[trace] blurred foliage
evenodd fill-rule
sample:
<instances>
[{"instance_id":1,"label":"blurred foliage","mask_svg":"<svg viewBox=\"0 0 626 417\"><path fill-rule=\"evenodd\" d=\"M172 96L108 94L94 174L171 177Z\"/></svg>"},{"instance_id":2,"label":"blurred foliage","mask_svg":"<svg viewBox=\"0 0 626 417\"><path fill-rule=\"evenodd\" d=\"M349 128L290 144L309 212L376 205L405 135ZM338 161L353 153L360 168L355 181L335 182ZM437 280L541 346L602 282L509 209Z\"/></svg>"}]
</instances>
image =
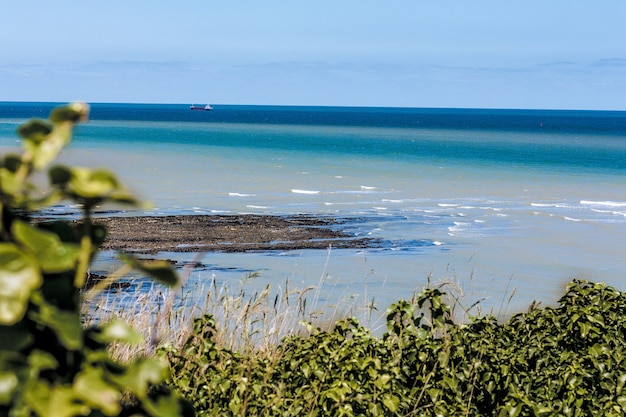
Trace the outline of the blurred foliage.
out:
<instances>
[{"instance_id":1,"label":"blurred foliage","mask_svg":"<svg viewBox=\"0 0 626 417\"><path fill-rule=\"evenodd\" d=\"M91 213L96 205L107 203L137 204L135 198L125 190L114 174L106 170L81 167L54 166L48 169L49 186L43 190L36 186L33 178L38 171L46 170L70 141L75 124L87 119L89 107L81 102L53 109L48 120L31 120L20 126L17 133L22 137L23 153L4 155L0 161L0 416L89 416L148 415L156 417L182 416L185 403L162 385L168 374L167 364L155 357L140 358L129 364L119 364L110 357L107 348L113 342L136 343L143 338L123 322L114 321L89 328L83 328L80 314L81 290L85 282L89 266L105 236L106 230L92 224ZM33 221L33 216L39 209L62 201L81 205L82 221L78 223ZM176 284L177 277L170 268L154 268L128 256L127 261L134 267L169 285ZM131 405L122 398L134 398Z\"/></svg>"}]
</instances>

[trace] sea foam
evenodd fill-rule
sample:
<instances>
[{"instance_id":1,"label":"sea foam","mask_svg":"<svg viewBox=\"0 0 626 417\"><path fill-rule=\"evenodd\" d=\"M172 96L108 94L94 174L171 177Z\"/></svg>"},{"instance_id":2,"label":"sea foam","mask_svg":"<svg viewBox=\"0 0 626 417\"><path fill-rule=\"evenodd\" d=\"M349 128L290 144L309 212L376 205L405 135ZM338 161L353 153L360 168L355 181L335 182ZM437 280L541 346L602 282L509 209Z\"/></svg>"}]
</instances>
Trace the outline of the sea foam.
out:
<instances>
[{"instance_id":1,"label":"sea foam","mask_svg":"<svg viewBox=\"0 0 626 417\"><path fill-rule=\"evenodd\" d=\"M604 206L609 207L626 207L626 202L606 201L597 201L581 200L579 204L586 205Z\"/></svg>"},{"instance_id":2,"label":"sea foam","mask_svg":"<svg viewBox=\"0 0 626 417\"><path fill-rule=\"evenodd\" d=\"M321 191L313 190L296 189L292 189L291 192L297 194L306 194L310 195L319 194L320 192Z\"/></svg>"}]
</instances>

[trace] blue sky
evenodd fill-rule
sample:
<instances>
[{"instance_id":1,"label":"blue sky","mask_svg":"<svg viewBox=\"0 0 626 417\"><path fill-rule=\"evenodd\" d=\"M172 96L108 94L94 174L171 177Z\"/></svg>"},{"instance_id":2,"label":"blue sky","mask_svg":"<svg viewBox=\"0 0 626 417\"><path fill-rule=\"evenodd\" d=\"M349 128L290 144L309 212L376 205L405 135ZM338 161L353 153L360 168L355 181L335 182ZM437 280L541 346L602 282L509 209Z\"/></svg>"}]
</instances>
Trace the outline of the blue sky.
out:
<instances>
[{"instance_id":1,"label":"blue sky","mask_svg":"<svg viewBox=\"0 0 626 417\"><path fill-rule=\"evenodd\" d=\"M626 109L626 0L587 1L417 0L321 0L302 2L292 0L242 1L187 0L181 1L135 0L80 1L0 0L0 101L56 101L190 103L317 105L503 108Z\"/></svg>"}]
</instances>

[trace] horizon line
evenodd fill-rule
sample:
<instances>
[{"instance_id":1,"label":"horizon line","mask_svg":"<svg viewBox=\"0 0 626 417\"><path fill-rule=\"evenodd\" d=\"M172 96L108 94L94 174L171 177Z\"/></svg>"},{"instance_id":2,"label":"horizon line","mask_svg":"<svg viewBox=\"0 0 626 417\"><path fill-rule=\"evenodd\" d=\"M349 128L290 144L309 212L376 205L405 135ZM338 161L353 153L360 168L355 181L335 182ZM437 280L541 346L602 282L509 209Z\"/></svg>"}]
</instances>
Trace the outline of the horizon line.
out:
<instances>
[{"instance_id":1,"label":"horizon line","mask_svg":"<svg viewBox=\"0 0 626 417\"><path fill-rule=\"evenodd\" d=\"M240 103L210 103L213 108L225 106L230 107L270 107L293 108L335 108L358 109L392 109L451 110L469 110L492 111L542 111L575 112L581 111L590 112L626 112L626 109L595 108L591 109L578 108L520 107L464 107L422 106L388 105L382 106L360 105L337 105L305 104L262 104ZM131 105L155 105L188 106L192 104L202 103L205 104L208 102L153 102L131 101L88 101L82 100L56 101L0 100L0 104L8 104L15 103L24 104L33 103L40 104L61 105L73 102L84 102L90 105L112 105L116 104Z\"/></svg>"}]
</instances>

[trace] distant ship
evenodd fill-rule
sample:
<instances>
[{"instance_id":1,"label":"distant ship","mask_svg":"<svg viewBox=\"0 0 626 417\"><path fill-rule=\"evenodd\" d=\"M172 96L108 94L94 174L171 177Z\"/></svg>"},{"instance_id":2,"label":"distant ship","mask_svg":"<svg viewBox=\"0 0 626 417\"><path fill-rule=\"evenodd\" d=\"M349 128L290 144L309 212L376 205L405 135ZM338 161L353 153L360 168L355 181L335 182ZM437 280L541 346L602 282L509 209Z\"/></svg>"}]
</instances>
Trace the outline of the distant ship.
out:
<instances>
[{"instance_id":1,"label":"distant ship","mask_svg":"<svg viewBox=\"0 0 626 417\"><path fill-rule=\"evenodd\" d=\"M205 111L211 110L213 109L211 105L210 104L202 105L196 105L192 104L190 107L191 110L207 110Z\"/></svg>"}]
</instances>

